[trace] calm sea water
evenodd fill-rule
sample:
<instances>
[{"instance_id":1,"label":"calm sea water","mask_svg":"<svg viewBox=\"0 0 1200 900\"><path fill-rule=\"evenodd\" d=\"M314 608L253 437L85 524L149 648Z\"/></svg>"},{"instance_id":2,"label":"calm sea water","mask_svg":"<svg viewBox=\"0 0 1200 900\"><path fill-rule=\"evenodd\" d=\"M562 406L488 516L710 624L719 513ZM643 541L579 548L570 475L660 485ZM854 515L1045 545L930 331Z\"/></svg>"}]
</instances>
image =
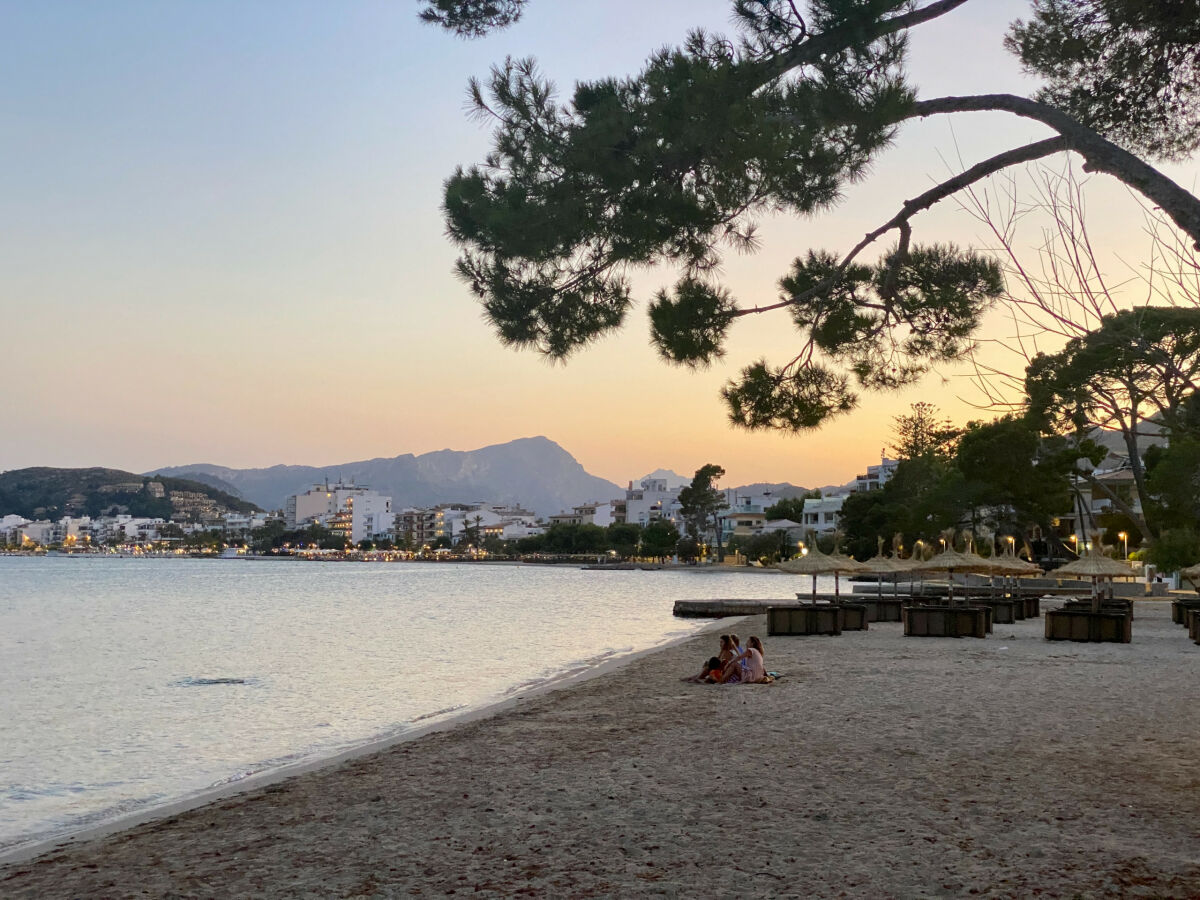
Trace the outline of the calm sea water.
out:
<instances>
[{"instance_id":1,"label":"calm sea water","mask_svg":"<svg viewBox=\"0 0 1200 900\"><path fill-rule=\"evenodd\" d=\"M782 576L703 572L588 572L576 568L438 564L368 564L277 561L0 557L0 848L61 835L284 765L327 756L496 700L568 671L660 644L701 627L702 623L672 618L672 602L678 598L788 597L797 582Z\"/></svg>"}]
</instances>

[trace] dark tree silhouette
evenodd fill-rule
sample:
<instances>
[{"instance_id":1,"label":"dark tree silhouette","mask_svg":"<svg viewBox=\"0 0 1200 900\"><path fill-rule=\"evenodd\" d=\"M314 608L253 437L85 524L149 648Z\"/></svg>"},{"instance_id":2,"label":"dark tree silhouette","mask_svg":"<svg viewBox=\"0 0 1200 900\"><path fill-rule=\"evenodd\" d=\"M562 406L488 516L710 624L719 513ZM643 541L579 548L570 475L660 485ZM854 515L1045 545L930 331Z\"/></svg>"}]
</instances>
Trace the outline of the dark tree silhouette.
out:
<instances>
[{"instance_id":1,"label":"dark tree silhouette","mask_svg":"<svg viewBox=\"0 0 1200 900\"><path fill-rule=\"evenodd\" d=\"M744 34L739 41L695 31L680 47L656 52L637 76L580 83L565 106L531 60L508 60L470 90L477 113L495 122L494 148L482 165L457 170L445 186L448 233L462 248L458 272L480 298L502 341L560 359L621 325L633 304L629 270L665 262L679 267L679 282L651 302L651 335L663 358L673 364L702 366L721 356L728 328L741 316L786 310L799 335L798 353L782 365L754 362L723 390L732 421L743 428L811 428L856 406L859 392L910 384L935 365L964 358L985 309L1002 293L1003 279L995 261L965 248L913 242L913 221L922 211L1009 167L1070 150L1082 158L1085 170L1113 175L1143 195L1194 241L1200 242L1200 201L1146 161L1183 158L1200 144L1200 0L1033 0L1030 19L1013 25L1005 43L1045 85L1031 98L1002 93L920 99L904 78L908 31L951 13L970 0L811 0L803 13L793 0L735 0L732 11ZM825 212L892 142L901 123L918 117L996 110L1042 122L1054 135L1001 153L919 194L847 252L811 250L796 260L775 303L742 306L716 279L724 250L755 248L754 217L774 210L807 216ZM516 21L522 2L426 1L423 16L461 34L477 35ZM859 261L866 249L889 234L896 241L874 262Z\"/></svg>"}]
</instances>

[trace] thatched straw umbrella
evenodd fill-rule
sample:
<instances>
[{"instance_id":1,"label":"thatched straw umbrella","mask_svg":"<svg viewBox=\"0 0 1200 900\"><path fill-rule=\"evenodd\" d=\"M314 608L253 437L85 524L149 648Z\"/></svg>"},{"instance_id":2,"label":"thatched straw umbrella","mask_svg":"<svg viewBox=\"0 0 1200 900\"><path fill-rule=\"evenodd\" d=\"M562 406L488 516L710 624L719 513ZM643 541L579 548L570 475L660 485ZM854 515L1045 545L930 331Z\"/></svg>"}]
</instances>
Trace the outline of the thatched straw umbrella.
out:
<instances>
[{"instance_id":1,"label":"thatched straw umbrella","mask_svg":"<svg viewBox=\"0 0 1200 900\"><path fill-rule=\"evenodd\" d=\"M919 579L920 589L923 593L925 571L924 564L930 546L922 539L916 539L909 558L900 558L900 549L899 534L893 540L893 547L895 551L895 558L898 565L902 567L897 571L910 574L910 594L911 592L911 583L914 578ZM929 552L928 556L932 557L933 553Z\"/></svg>"},{"instance_id":2,"label":"thatched straw umbrella","mask_svg":"<svg viewBox=\"0 0 1200 900\"><path fill-rule=\"evenodd\" d=\"M910 567L907 561L900 560L896 557L888 557L883 554L884 539L880 537L877 544L877 554L861 564L862 572L879 576L910 571ZM878 598L882 599L882 586L883 580L880 576L877 580ZM898 596L898 584L894 591Z\"/></svg>"},{"instance_id":3,"label":"thatched straw umbrella","mask_svg":"<svg viewBox=\"0 0 1200 900\"><path fill-rule=\"evenodd\" d=\"M812 575L812 600L816 602L816 576L822 574L833 574L835 578L835 596L840 598L839 579L840 574L862 571L862 564L841 554L829 555L822 553L810 533L809 540L805 542L808 549L807 555L780 563L777 567L780 571L792 574Z\"/></svg>"},{"instance_id":4,"label":"thatched straw umbrella","mask_svg":"<svg viewBox=\"0 0 1200 900\"><path fill-rule=\"evenodd\" d=\"M1043 571L1038 565L1018 559L1015 555L1005 553L992 558L995 572L1003 577L1006 581L1010 578L1015 578L1025 575L1040 575Z\"/></svg>"},{"instance_id":5,"label":"thatched straw umbrella","mask_svg":"<svg viewBox=\"0 0 1200 900\"><path fill-rule=\"evenodd\" d=\"M1039 575L1043 573L1043 569L1035 564L1018 558L1010 554L1003 554L991 558L991 562L998 572L1007 576L1034 575Z\"/></svg>"},{"instance_id":6,"label":"thatched straw umbrella","mask_svg":"<svg viewBox=\"0 0 1200 900\"><path fill-rule=\"evenodd\" d=\"M949 594L949 601L952 605L954 601L953 586L953 577L954 572L987 574L992 571L992 563L973 553L962 553L953 549L953 533L949 532L947 543L947 549L930 559L914 567L924 572L946 572L948 576Z\"/></svg>"},{"instance_id":7,"label":"thatched straw umbrella","mask_svg":"<svg viewBox=\"0 0 1200 900\"><path fill-rule=\"evenodd\" d=\"M1066 575L1074 577L1086 577L1092 580L1093 592L1092 603L1094 612L1100 612L1100 596L1098 585L1099 579L1122 577L1132 578L1134 574L1129 565L1102 555L1099 535L1094 535L1091 550L1088 554L1054 571L1054 578Z\"/></svg>"}]
</instances>

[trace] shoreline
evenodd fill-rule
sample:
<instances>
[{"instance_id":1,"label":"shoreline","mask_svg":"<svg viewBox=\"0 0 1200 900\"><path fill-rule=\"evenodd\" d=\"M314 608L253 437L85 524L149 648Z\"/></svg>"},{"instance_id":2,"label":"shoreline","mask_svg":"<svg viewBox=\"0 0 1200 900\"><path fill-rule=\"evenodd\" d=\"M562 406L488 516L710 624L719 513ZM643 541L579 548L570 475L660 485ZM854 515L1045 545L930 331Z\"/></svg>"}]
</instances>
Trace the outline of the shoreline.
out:
<instances>
[{"instance_id":1,"label":"shoreline","mask_svg":"<svg viewBox=\"0 0 1200 900\"><path fill-rule=\"evenodd\" d=\"M431 734L450 731L467 724L500 715L521 703L552 692L562 691L617 670L646 656L663 651L728 626L728 620L716 620L696 630L644 649L610 657L594 665L578 665L541 680L509 689L509 696L474 707L455 711L425 724L416 724L410 729L327 755L301 761L254 773L234 781L216 784L184 797L160 803L52 837L39 837L0 849L0 879L6 867L33 860L57 850L78 846L146 824L201 808L287 780L383 752L398 745L417 740Z\"/></svg>"},{"instance_id":2,"label":"shoreline","mask_svg":"<svg viewBox=\"0 0 1200 900\"><path fill-rule=\"evenodd\" d=\"M0 895L10 898L177 896L354 896L429 895L843 897L1200 896L1200 791L1195 768L1200 719L1179 714L1200 673L1200 651L1170 619L1165 605L1137 602L1132 645L1045 642L1040 619L999 626L988 639L905 638L892 622L836 637L767 638L767 668L785 674L773 685L728 687L682 683L715 643L712 632L699 633L557 690L529 691L494 714L267 785L163 819L60 849L0 870ZM734 625L740 635L765 634L761 615Z\"/></svg>"}]
</instances>

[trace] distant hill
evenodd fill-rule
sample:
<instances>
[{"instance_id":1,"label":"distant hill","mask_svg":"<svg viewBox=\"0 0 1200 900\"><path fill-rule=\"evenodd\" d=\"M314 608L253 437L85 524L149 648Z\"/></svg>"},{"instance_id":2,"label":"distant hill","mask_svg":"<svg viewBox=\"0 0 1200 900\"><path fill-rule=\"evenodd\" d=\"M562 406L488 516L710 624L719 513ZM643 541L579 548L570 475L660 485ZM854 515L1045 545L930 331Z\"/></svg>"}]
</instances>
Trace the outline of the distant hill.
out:
<instances>
[{"instance_id":1,"label":"distant hill","mask_svg":"<svg viewBox=\"0 0 1200 900\"><path fill-rule=\"evenodd\" d=\"M450 502L478 502L519 503L525 508L545 516L585 502L624 497L624 489L609 481L589 474L575 458L555 442L544 437L532 437L470 451L443 450L419 455L410 454L319 467L278 465L267 468L237 469L205 463L160 469L162 473L208 483L270 509L282 509L287 497L328 480L354 481L393 498L393 509Z\"/></svg>"},{"instance_id":2,"label":"distant hill","mask_svg":"<svg viewBox=\"0 0 1200 900\"><path fill-rule=\"evenodd\" d=\"M101 468L78 469L34 467L0 473L0 515L15 514L31 519L56 519L66 515L95 516L111 511L137 516L171 518L175 513L185 509L194 512L206 506L214 511L252 512L260 510L255 504L197 481L172 477L144 476L120 470ZM192 495L201 494L204 498L184 497L171 498L178 492Z\"/></svg>"},{"instance_id":3,"label":"distant hill","mask_svg":"<svg viewBox=\"0 0 1200 900\"><path fill-rule=\"evenodd\" d=\"M801 497L808 493L810 489L788 483L756 483L737 487L733 489L736 494L752 497L757 500L765 494L770 494L770 502L776 502L780 500Z\"/></svg>"},{"instance_id":4,"label":"distant hill","mask_svg":"<svg viewBox=\"0 0 1200 900\"><path fill-rule=\"evenodd\" d=\"M769 492L773 501L804 496L810 489L788 483L755 483L728 488L737 495L750 497L757 501L765 494ZM660 468L632 482L635 486L647 479L661 479L666 481L669 488L674 489L689 485L694 477L680 475L672 470Z\"/></svg>"},{"instance_id":5,"label":"distant hill","mask_svg":"<svg viewBox=\"0 0 1200 900\"><path fill-rule=\"evenodd\" d=\"M651 479L660 479L666 481L668 489L672 489L681 488L690 484L694 476L690 475L685 476L677 473L672 470L660 468L640 478L634 480L632 483L636 488L643 481Z\"/></svg>"}]
</instances>

